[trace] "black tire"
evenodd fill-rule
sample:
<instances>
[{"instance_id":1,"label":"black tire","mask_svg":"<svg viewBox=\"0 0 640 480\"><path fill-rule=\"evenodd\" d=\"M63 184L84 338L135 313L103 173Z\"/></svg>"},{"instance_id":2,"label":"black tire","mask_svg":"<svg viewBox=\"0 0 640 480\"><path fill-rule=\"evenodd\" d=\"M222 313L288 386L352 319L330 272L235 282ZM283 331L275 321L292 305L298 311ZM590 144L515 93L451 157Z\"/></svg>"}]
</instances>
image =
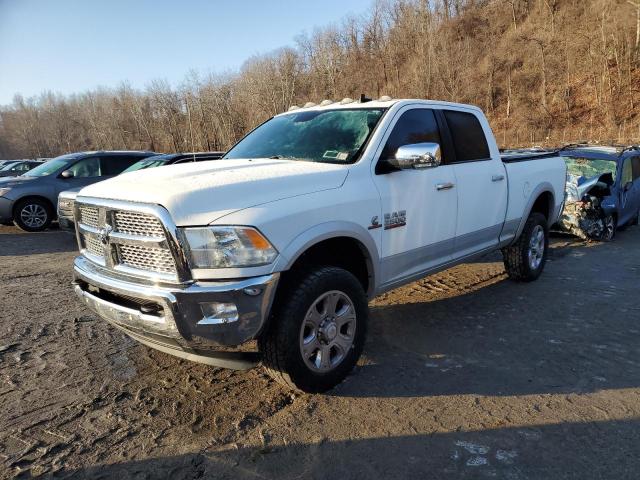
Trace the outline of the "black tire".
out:
<instances>
[{"instance_id":1,"label":"black tire","mask_svg":"<svg viewBox=\"0 0 640 480\"><path fill-rule=\"evenodd\" d=\"M513 281L528 282L536 280L540 275L544 269L548 253L549 231L546 218L541 213L533 212L528 218L521 235L515 243L502 249L504 265L507 273ZM544 233L543 247L542 256L538 266L534 268L529 260L529 254L531 247L532 237L534 233L539 231L538 227L540 227Z\"/></svg>"},{"instance_id":2,"label":"black tire","mask_svg":"<svg viewBox=\"0 0 640 480\"><path fill-rule=\"evenodd\" d=\"M268 329L258 338L258 345L263 357L263 364L267 371L274 379L288 388L308 393L324 392L342 382L355 365L363 350L368 322L368 305L367 298L362 286L355 276L343 269L334 267L316 267L302 272L290 274L279 287L279 291L273 308ZM355 315L353 342L338 364L329 371L321 372L312 370L303 357L302 346L306 323L305 318L320 297L335 291L344 293L352 303Z\"/></svg>"},{"instance_id":3,"label":"black tire","mask_svg":"<svg viewBox=\"0 0 640 480\"><path fill-rule=\"evenodd\" d=\"M54 217L54 213L53 210L47 201L37 198L28 198L17 202L13 210L13 216L14 224L21 229L28 232L39 232L47 229L50 225ZM43 212L43 216L38 218L42 219L36 222L32 221L30 222L27 216L27 211L29 210L35 212Z\"/></svg>"}]
</instances>

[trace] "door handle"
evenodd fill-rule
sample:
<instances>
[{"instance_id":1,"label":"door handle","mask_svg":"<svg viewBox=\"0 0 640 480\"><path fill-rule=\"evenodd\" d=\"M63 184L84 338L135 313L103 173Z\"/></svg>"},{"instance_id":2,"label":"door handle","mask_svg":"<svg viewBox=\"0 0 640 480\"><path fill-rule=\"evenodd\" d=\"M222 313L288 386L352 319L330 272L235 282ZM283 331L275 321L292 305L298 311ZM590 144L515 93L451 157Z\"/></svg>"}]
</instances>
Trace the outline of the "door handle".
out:
<instances>
[{"instance_id":1,"label":"door handle","mask_svg":"<svg viewBox=\"0 0 640 480\"><path fill-rule=\"evenodd\" d=\"M446 183L442 183L436 184L436 188L438 191L447 190L454 188L455 184L451 183L452 182L448 182Z\"/></svg>"},{"instance_id":2,"label":"door handle","mask_svg":"<svg viewBox=\"0 0 640 480\"><path fill-rule=\"evenodd\" d=\"M501 174L497 174L499 175L493 175L492 177L492 181L495 182L501 181L505 179L505 176Z\"/></svg>"}]
</instances>

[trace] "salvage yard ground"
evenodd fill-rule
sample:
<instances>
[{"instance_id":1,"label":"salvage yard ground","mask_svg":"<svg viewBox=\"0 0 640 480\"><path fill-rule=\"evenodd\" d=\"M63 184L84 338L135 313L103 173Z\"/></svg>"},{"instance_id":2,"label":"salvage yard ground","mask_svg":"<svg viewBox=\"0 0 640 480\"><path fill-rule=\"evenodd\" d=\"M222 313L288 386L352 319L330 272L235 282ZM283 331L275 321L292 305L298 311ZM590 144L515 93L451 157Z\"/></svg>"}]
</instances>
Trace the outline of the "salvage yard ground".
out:
<instances>
[{"instance_id":1,"label":"salvage yard ground","mask_svg":"<svg viewBox=\"0 0 640 480\"><path fill-rule=\"evenodd\" d=\"M0 227L0 478L46 475L55 478L296 478L481 478L530 479L639 478L640 466L640 227L621 232L613 243L587 245L568 237L555 238L546 270L536 283L518 284L508 281L498 256L458 267L384 295L373 303L369 338L361 364L343 385L326 395L295 396L279 387L259 369L237 372L188 363L137 344L78 305L70 286L72 260L76 247L73 236L56 230L30 235L10 227Z\"/></svg>"}]
</instances>

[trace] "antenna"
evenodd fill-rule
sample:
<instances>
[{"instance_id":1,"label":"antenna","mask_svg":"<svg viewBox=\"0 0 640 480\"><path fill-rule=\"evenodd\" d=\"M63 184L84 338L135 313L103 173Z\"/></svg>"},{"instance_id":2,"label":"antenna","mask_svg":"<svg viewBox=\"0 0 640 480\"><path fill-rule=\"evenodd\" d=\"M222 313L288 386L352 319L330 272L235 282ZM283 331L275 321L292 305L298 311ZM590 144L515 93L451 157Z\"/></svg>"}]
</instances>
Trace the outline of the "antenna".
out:
<instances>
[{"instance_id":1,"label":"antenna","mask_svg":"<svg viewBox=\"0 0 640 480\"><path fill-rule=\"evenodd\" d=\"M367 97L363 92L360 96L360 103L364 103L372 101L372 98Z\"/></svg>"}]
</instances>

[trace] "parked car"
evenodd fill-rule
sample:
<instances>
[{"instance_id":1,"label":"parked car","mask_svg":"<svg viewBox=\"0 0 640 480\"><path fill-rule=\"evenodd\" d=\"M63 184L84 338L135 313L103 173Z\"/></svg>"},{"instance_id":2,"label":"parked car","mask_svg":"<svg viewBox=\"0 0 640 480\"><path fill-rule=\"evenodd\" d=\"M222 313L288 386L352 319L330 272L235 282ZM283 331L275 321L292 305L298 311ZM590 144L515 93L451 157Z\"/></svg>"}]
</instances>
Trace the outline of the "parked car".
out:
<instances>
[{"instance_id":1,"label":"parked car","mask_svg":"<svg viewBox=\"0 0 640 480\"><path fill-rule=\"evenodd\" d=\"M559 155L545 152L519 153L501 157L487 120L479 108L460 104L419 100L391 100L386 97L376 101L323 103L277 115L248 134L219 161L174 166L127 174L85 188L77 198L80 255L74 260L75 292L84 304L140 342L179 357L225 367L248 368L257 362L257 352L234 352L235 348L256 338L262 361L271 375L283 384L307 392L325 391L340 382L354 366L363 349L367 328L368 300L384 292L500 248L507 272L513 280L528 282L537 279L546 264L549 226L557 221L563 202L566 167Z\"/></svg>"},{"instance_id":2,"label":"parked car","mask_svg":"<svg viewBox=\"0 0 640 480\"><path fill-rule=\"evenodd\" d=\"M122 173L163 166L180 163L186 163L198 161L216 160L221 158L225 152L196 152L194 153L185 153L163 154L155 155L141 160L135 163L123 171ZM75 199L79 192L84 187L79 187L74 189L61 192L58 197L57 212L59 225L61 229L72 232L75 231L74 222L74 205Z\"/></svg>"},{"instance_id":3,"label":"parked car","mask_svg":"<svg viewBox=\"0 0 640 480\"><path fill-rule=\"evenodd\" d=\"M58 195L61 191L88 185L116 175L139 160L155 154L154 152L130 151L98 151L67 154L48 161L18 177L0 179L0 223L13 222L23 230L33 232L46 229L55 218Z\"/></svg>"},{"instance_id":4,"label":"parked car","mask_svg":"<svg viewBox=\"0 0 640 480\"><path fill-rule=\"evenodd\" d=\"M578 145L563 149L560 153L567 165L568 171L566 186L566 203L558 225L563 230L587 240L596 240L609 241L613 239L617 229L623 226L638 224L640 212L640 146L621 147L609 146Z\"/></svg>"},{"instance_id":5,"label":"parked car","mask_svg":"<svg viewBox=\"0 0 640 480\"><path fill-rule=\"evenodd\" d=\"M0 177L6 177L19 176L32 169L42 164L43 162L31 160L22 160L18 161L10 162L1 166L0 167Z\"/></svg>"}]
</instances>

